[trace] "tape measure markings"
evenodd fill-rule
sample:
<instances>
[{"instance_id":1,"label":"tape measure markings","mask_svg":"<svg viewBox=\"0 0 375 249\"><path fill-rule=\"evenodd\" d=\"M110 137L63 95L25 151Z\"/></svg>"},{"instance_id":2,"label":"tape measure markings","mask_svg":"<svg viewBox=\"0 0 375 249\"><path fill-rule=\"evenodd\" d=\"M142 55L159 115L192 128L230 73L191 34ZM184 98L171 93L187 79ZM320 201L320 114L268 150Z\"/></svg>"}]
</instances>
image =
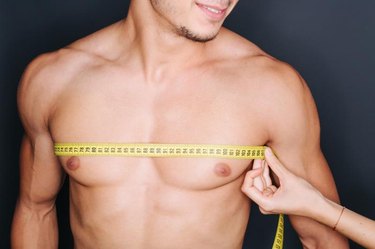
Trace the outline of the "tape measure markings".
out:
<instances>
[{"instance_id":1,"label":"tape measure markings","mask_svg":"<svg viewBox=\"0 0 375 249\"><path fill-rule=\"evenodd\" d=\"M283 248L284 230L284 215L282 214L280 214L278 219L278 223L276 231L276 233L274 241L272 248L273 249L281 249Z\"/></svg>"},{"instance_id":2,"label":"tape measure markings","mask_svg":"<svg viewBox=\"0 0 375 249\"><path fill-rule=\"evenodd\" d=\"M263 159L265 147L263 146L251 146L229 145L188 144L127 144L105 143L56 143L54 146L55 155L60 156L112 156L145 157L210 157L221 158L244 159Z\"/></svg>"},{"instance_id":3,"label":"tape measure markings","mask_svg":"<svg viewBox=\"0 0 375 249\"><path fill-rule=\"evenodd\" d=\"M146 144L140 143L132 144L110 143L54 143L54 151L56 156L113 156L136 157L160 157L199 158L218 158L241 159L264 159L265 146L252 146L230 145L193 144ZM280 213L278 221L275 238L273 244L272 249L283 249L284 229L284 216Z\"/></svg>"}]
</instances>

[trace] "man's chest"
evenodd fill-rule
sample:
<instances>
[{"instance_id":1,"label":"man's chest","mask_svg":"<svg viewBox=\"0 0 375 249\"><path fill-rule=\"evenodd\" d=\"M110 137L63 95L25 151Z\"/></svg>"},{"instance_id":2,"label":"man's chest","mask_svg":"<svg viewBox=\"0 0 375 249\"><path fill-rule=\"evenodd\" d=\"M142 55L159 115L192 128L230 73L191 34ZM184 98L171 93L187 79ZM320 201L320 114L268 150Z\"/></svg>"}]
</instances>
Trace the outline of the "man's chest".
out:
<instances>
[{"instance_id":1,"label":"man's chest","mask_svg":"<svg viewBox=\"0 0 375 249\"><path fill-rule=\"evenodd\" d=\"M245 101L239 88L238 94L211 86L207 84L196 84L196 87L182 85L178 87L174 85L169 88L165 87L161 89L149 86L94 83L88 88L88 85L76 86L68 92L62 95L56 106L56 110L50 123L51 132L54 142L139 143L204 144L261 145L265 143L262 128L256 114L252 115L252 106ZM137 181L136 175L160 178L172 185L177 185L192 188L208 188L221 185L236 179L248 168L250 160L238 160L211 158L203 159L181 158L161 158L157 159L143 158L96 158L87 157L80 158L81 164L80 172L68 172L82 181L96 183L100 181L106 183L126 180L131 183L130 178ZM64 158L61 163L65 166L68 158ZM229 175L221 168L229 169Z\"/></svg>"},{"instance_id":2,"label":"man's chest","mask_svg":"<svg viewBox=\"0 0 375 249\"><path fill-rule=\"evenodd\" d=\"M97 81L74 84L62 94L56 103L55 111L51 117L50 122L51 133L55 141L71 141L130 142L192 143L247 144L264 144L264 133L262 123L258 116L259 112L256 102L252 100L251 93L247 94L240 87L230 86L230 81L225 84L216 84L210 81L186 82L167 85L155 86L134 82L105 81L95 80Z\"/></svg>"}]
</instances>

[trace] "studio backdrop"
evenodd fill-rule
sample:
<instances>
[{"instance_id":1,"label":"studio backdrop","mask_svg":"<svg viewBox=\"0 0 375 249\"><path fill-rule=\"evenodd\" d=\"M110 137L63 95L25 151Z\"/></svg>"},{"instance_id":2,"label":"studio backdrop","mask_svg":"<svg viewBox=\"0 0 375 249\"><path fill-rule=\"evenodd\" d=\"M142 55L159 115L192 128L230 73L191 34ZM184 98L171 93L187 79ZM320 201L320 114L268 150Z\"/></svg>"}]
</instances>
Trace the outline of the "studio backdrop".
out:
<instances>
[{"instance_id":1,"label":"studio backdrop","mask_svg":"<svg viewBox=\"0 0 375 249\"><path fill-rule=\"evenodd\" d=\"M375 220L375 167L373 159L375 148L375 47L375 0L317 0L313 1L295 0L241 0L232 14L226 21L225 26L250 40L275 57L288 63L298 70L307 82L315 99L320 116L322 132L322 147L334 175L342 203L349 208ZM50 0L31 1L27 0L0 0L0 196L0 249L10 248L9 241L10 227L19 186L18 153L23 131L18 117L16 103L16 93L18 82L27 64L37 55L63 47L77 39L119 20L126 16L129 1L121 0L68 0L64 1ZM244 244L244 249L270 249L276 227L277 216L262 216L254 204ZM60 249L70 249L72 242L68 219L68 192L66 184L57 200L60 232ZM298 238L287 221L285 235L285 248L289 249L302 248ZM351 248L362 248L353 242Z\"/></svg>"}]
</instances>

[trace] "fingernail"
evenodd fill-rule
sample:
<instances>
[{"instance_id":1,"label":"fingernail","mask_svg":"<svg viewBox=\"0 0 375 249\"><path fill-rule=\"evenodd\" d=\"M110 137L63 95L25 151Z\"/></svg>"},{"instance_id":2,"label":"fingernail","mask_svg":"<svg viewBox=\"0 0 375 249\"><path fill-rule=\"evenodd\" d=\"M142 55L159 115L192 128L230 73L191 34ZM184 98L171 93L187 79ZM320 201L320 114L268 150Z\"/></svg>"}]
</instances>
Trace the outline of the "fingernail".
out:
<instances>
[{"instance_id":1,"label":"fingernail","mask_svg":"<svg viewBox=\"0 0 375 249\"><path fill-rule=\"evenodd\" d=\"M272 156L273 152L272 151L268 146L265 150L266 157L267 156Z\"/></svg>"}]
</instances>

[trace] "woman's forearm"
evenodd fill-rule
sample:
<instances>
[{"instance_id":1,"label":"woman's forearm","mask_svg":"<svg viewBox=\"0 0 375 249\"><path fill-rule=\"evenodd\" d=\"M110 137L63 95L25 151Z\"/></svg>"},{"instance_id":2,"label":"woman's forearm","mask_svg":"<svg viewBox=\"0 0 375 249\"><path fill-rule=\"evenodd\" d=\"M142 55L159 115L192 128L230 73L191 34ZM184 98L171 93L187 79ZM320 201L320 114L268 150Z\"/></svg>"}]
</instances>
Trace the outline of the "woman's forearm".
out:
<instances>
[{"instance_id":1,"label":"woman's forearm","mask_svg":"<svg viewBox=\"0 0 375 249\"><path fill-rule=\"evenodd\" d=\"M268 147L265 154L267 163L264 168L261 161L255 161L253 169L248 172L246 176L242 187L242 191L258 204L263 214L273 214L282 213L292 215L304 216L315 220L332 228L348 238L369 249L375 249L375 221L358 214L328 199L307 181L295 175L286 169L282 163L278 160ZM269 174L269 170L263 170L269 166L278 177L280 184L279 188L273 185ZM258 182L268 182L267 186ZM260 181L259 178L267 179L267 181Z\"/></svg>"},{"instance_id":2,"label":"woman's forearm","mask_svg":"<svg viewBox=\"0 0 375 249\"><path fill-rule=\"evenodd\" d=\"M311 217L324 224L333 228L348 238L365 247L371 249L375 249L375 221L371 220L346 208L344 210L342 206L325 198L321 203L317 205L311 213Z\"/></svg>"}]
</instances>

